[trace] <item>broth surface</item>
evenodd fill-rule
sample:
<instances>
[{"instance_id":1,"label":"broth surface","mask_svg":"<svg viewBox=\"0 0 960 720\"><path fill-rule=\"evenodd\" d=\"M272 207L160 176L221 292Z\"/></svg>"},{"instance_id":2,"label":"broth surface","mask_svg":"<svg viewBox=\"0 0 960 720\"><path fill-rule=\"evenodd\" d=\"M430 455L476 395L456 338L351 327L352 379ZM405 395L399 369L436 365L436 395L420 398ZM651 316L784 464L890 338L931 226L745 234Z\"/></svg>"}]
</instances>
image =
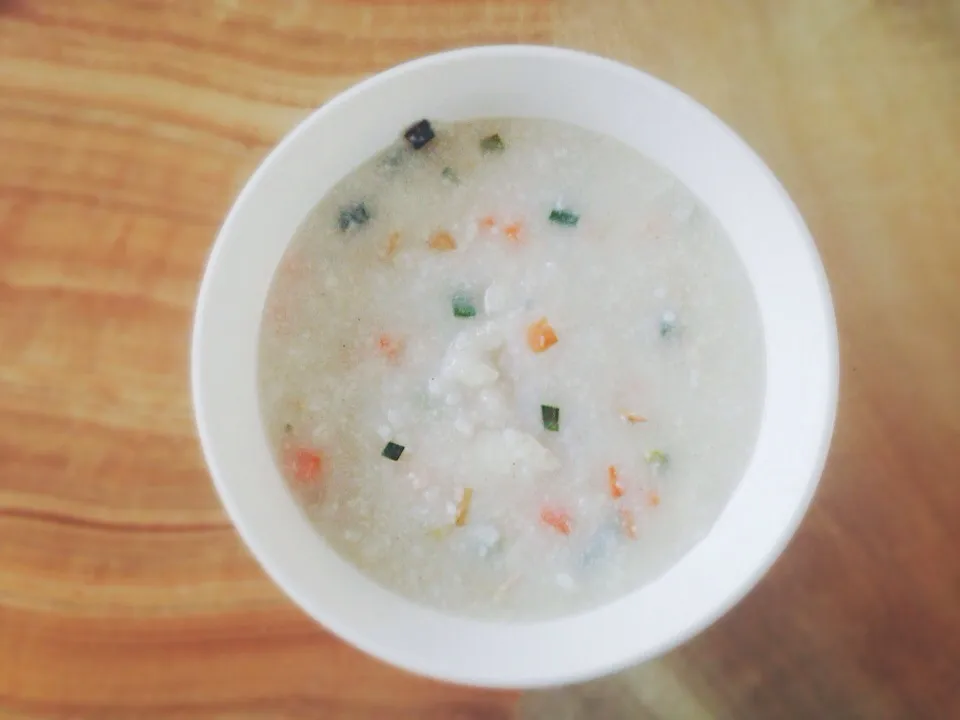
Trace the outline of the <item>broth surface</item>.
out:
<instances>
[{"instance_id":1,"label":"broth surface","mask_svg":"<svg viewBox=\"0 0 960 720\"><path fill-rule=\"evenodd\" d=\"M609 137L550 120L486 119L431 127L435 136L418 149L402 138L348 175L325 196L298 230L274 277L261 326L259 369L261 408L265 429L288 483L318 531L341 555L386 588L446 612L493 619L543 619L595 607L639 587L663 573L709 531L742 476L757 436L764 390L763 340L758 310L745 270L721 226L678 180L634 150Z\"/></svg>"}]
</instances>

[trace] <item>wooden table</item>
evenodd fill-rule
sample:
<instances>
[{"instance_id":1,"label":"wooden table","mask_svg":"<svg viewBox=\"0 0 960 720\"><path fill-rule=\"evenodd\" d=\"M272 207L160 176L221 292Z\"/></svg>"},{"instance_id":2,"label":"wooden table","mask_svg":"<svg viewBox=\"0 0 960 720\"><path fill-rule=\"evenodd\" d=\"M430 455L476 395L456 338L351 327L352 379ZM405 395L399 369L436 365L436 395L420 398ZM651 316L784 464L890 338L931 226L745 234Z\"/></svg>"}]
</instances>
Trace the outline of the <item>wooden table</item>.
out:
<instances>
[{"instance_id":1,"label":"wooden table","mask_svg":"<svg viewBox=\"0 0 960 720\"><path fill-rule=\"evenodd\" d=\"M649 718L960 718L960 2L948 0L672 0L335 0L0 0L0 716L14 718L507 718L517 696L446 686L405 675L349 649L309 621L269 583L234 535L211 489L194 435L186 375L191 308L202 265L220 220L245 177L284 132L332 94L382 67L441 48L491 42L555 43L602 52L644 68L694 95L737 129L765 158L795 198L819 243L835 293L843 356L842 403L833 452L810 515L781 562L740 606L692 643L631 675Z\"/></svg>"}]
</instances>

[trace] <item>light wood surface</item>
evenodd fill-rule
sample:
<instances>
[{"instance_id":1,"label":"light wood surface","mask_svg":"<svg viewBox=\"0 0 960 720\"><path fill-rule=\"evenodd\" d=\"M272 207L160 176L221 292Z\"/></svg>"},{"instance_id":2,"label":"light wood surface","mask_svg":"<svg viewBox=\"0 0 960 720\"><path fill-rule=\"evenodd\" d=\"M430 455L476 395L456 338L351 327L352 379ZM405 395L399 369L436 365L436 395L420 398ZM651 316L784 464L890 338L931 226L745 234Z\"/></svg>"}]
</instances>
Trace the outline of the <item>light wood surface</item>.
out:
<instances>
[{"instance_id":1,"label":"light wood surface","mask_svg":"<svg viewBox=\"0 0 960 720\"><path fill-rule=\"evenodd\" d=\"M842 400L834 448L810 515L780 563L746 600L705 634L661 660L582 690L576 703L563 693L527 695L521 706L557 719L579 702L584 717L603 717L604 694L632 694L646 718L960 718L960 3L952 0L455 0L0 0L0 718L221 718L508 718L517 696L441 685L397 672L341 644L304 617L265 579L228 524L208 481L194 435L186 375L191 307L203 262L221 218L245 177L284 132L332 94L382 67L441 48L492 42L556 43L601 52L647 69L695 96L733 126L762 154L790 191L817 238L835 293L842 349Z\"/></svg>"}]
</instances>

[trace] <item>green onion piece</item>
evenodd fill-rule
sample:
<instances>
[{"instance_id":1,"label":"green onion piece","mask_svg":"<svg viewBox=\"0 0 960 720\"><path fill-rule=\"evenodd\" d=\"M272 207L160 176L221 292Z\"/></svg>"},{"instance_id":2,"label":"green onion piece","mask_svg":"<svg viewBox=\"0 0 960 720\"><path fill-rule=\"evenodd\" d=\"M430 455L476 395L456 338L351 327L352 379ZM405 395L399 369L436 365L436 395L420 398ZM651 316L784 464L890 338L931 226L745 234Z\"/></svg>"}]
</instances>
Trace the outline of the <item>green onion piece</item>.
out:
<instances>
[{"instance_id":1,"label":"green onion piece","mask_svg":"<svg viewBox=\"0 0 960 720\"><path fill-rule=\"evenodd\" d=\"M580 218L579 214L570 210L555 208L549 214L548 219L553 223L569 227L575 227L578 223Z\"/></svg>"},{"instance_id":2,"label":"green onion piece","mask_svg":"<svg viewBox=\"0 0 960 720\"><path fill-rule=\"evenodd\" d=\"M660 335L661 337L665 337L673 333L677 328L677 318L675 313L671 311L665 311L661 317L659 329Z\"/></svg>"},{"instance_id":3,"label":"green onion piece","mask_svg":"<svg viewBox=\"0 0 960 720\"><path fill-rule=\"evenodd\" d=\"M452 167L447 166L443 168L442 173L442 177L449 182L455 185L459 185L461 181L459 177Z\"/></svg>"},{"instance_id":4,"label":"green onion piece","mask_svg":"<svg viewBox=\"0 0 960 720\"><path fill-rule=\"evenodd\" d=\"M284 432L288 434L292 433L293 431L293 425L290 423L285 423L284 428Z\"/></svg>"},{"instance_id":5,"label":"green onion piece","mask_svg":"<svg viewBox=\"0 0 960 720\"><path fill-rule=\"evenodd\" d=\"M666 465L669 461L669 456L661 450L657 449L652 449L654 450L647 451L644 456L647 463L654 465Z\"/></svg>"},{"instance_id":6,"label":"green onion piece","mask_svg":"<svg viewBox=\"0 0 960 720\"><path fill-rule=\"evenodd\" d=\"M387 443L381 454L384 457L394 461L398 461L405 449L405 447L391 441Z\"/></svg>"},{"instance_id":7,"label":"green onion piece","mask_svg":"<svg viewBox=\"0 0 960 720\"><path fill-rule=\"evenodd\" d=\"M453 297L452 302L453 316L460 318L468 318L475 317L477 313L476 307L473 302L468 296L462 294L458 294Z\"/></svg>"},{"instance_id":8,"label":"green onion piece","mask_svg":"<svg viewBox=\"0 0 960 720\"><path fill-rule=\"evenodd\" d=\"M505 149L505 145L500 135L496 133L482 139L480 142L480 148L485 153L501 152Z\"/></svg>"},{"instance_id":9,"label":"green onion piece","mask_svg":"<svg viewBox=\"0 0 960 720\"><path fill-rule=\"evenodd\" d=\"M556 407L547 405L541 405L541 410L543 427L547 430L555 432L559 431L560 410Z\"/></svg>"},{"instance_id":10,"label":"green onion piece","mask_svg":"<svg viewBox=\"0 0 960 720\"><path fill-rule=\"evenodd\" d=\"M407 128L404 132L404 137L414 150L419 150L429 143L435 137L435 133L430 123L427 119L423 119Z\"/></svg>"},{"instance_id":11,"label":"green onion piece","mask_svg":"<svg viewBox=\"0 0 960 720\"><path fill-rule=\"evenodd\" d=\"M339 212L339 230L346 231L353 225L362 225L369 221L370 215L364 203L360 202L352 205L341 208Z\"/></svg>"}]
</instances>

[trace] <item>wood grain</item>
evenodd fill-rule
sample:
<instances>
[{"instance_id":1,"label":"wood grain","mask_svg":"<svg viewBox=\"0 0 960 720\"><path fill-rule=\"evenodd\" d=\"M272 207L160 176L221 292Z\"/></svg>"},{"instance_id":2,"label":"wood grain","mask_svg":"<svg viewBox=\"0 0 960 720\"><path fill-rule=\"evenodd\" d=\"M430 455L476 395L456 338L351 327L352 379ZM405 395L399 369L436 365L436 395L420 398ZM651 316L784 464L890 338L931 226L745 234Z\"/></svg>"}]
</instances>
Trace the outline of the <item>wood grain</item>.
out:
<instances>
[{"instance_id":1,"label":"wood grain","mask_svg":"<svg viewBox=\"0 0 960 720\"><path fill-rule=\"evenodd\" d=\"M516 696L440 685L395 671L339 643L294 609L265 578L237 539L212 492L195 440L188 393L187 348L192 303L206 253L235 191L273 143L312 108L366 74L432 50L488 42L551 42L602 52L647 69L697 97L730 123L762 154L793 195L818 241L835 294L843 355L842 402L834 448L817 499L795 542L757 590L712 629L664 659L571 694L531 694L521 706L601 717L604 697L627 693L641 709L629 717L806 718L960 718L960 289L960 3L955 0L734 0L720 4L688 0L357 0L0 0L0 718L507 718Z\"/></svg>"}]
</instances>

